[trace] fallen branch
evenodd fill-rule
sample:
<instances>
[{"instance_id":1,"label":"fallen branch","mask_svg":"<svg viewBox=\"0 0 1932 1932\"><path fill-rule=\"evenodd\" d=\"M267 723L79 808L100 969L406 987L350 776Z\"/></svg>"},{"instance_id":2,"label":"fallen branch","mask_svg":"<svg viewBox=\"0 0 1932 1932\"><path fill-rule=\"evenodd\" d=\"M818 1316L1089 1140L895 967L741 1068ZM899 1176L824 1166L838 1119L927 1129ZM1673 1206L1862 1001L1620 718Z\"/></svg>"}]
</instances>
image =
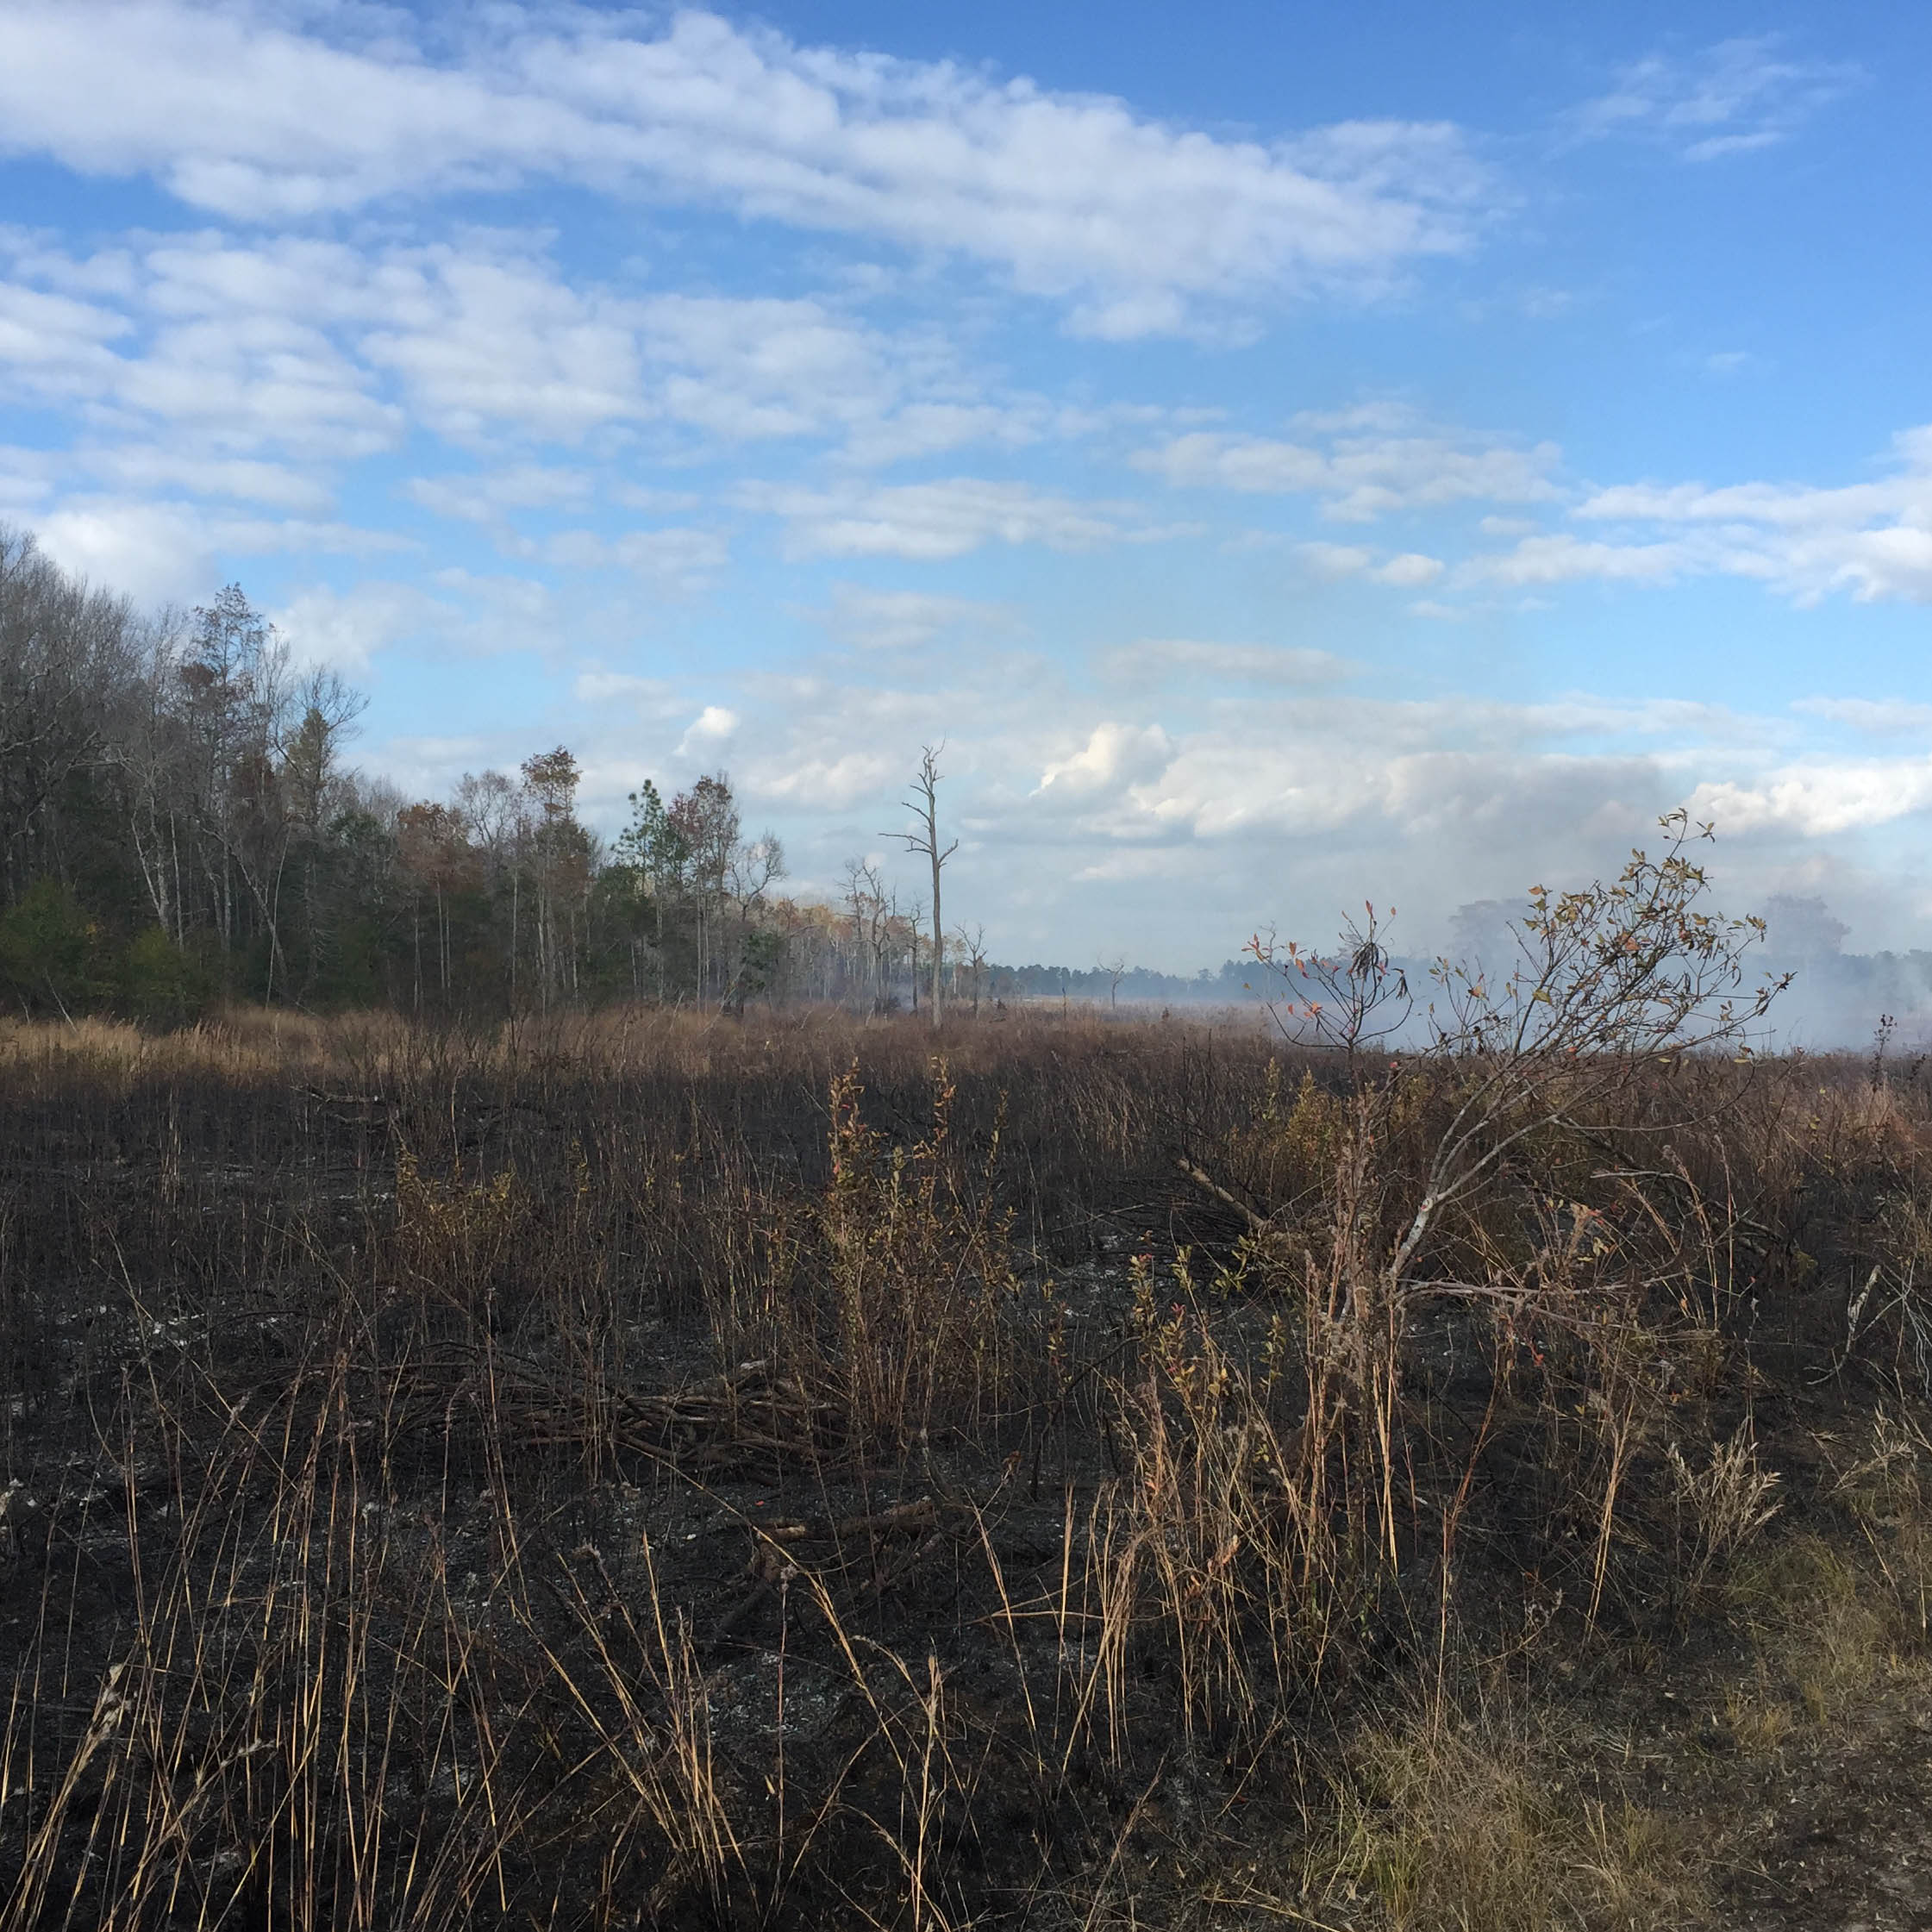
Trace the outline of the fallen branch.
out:
<instances>
[{"instance_id":1,"label":"fallen branch","mask_svg":"<svg viewBox=\"0 0 1932 1932\"><path fill-rule=\"evenodd\" d=\"M1261 1215L1216 1180L1204 1170L1185 1155L1176 1155L1176 1164L1180 1172L1199 1187L1241 1216L1251 1231L1258 1235L1268 1232L1272 1225L1271 1219Z\"/></svg>"}]
</instances>

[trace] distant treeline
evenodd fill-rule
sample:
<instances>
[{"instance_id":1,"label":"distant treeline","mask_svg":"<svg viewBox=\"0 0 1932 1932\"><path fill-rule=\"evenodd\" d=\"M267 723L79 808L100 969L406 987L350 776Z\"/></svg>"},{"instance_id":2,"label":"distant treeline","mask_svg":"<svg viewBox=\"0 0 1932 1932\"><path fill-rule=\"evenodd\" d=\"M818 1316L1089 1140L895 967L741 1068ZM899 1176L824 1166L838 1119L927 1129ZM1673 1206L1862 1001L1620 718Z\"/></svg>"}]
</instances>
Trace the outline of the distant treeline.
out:
<instances>
[{"instance_id":1,"label":"distant treeline","mask_svg":"<svg viewBox=\"0 0 1932 1932\"><path fill-rule=\"evenodd\" d=\"M194 612L152 617L60 571L25 535L0 525L0 1001L28 1016L109 1010L165 1024L233 998L323 1010L386 1005L416 1012L513 1012L626 998L733 1007L757 998L916 1009L930 986L927 912L860 859L850 862L835 903L784 896L785 856L775 836L747 833L728 777L713 772L666 801L648 783L632 797L628 826L606 842L577 816L578 765L567 747L536 751L516 772L466 774L445 800L413 799L348 765L344 752L364 699L331 672L297 670L285 646L234 585ZM1880 1029L1902 1048L1932 1033L1932 953L1844 954L1845 928L1819 900L1779 897L1767 903L1766 966L1797 969L1775 1018L1787 1041L1821 1047L1861 1044ZM945 985L954 1002L1064 1000L1093 1005L1245 1003L1283 989L1251 959L1185 977L1127 964L1004 966L990 959L977 926L947 936ZM1457 958L1511 960L1507 905L1487 900L1460 909L1449 937ZM1428 960L1416 959L1411 983L1426 985Z\"/></svg>"},{"instance_id":2,"label":"distant treeline","mask_svg":"<svg viewBox=\"0 0 1932 1932\"><path fill-rule=\"evenodd\" d=\"M1220 1005L1247 1003L1274 990L1268 983L1271 977L1253 960L1229 960L1217 970L1204 968L1191 975L1165 973L1138 966L1123 969L1104 966L1082 969L1038 964L997 969L1002 997L1041 1000L1063 999L1090 1005L1206 1004Z\"/></svg>"},{"instance_id":3,"label":"distant treeline","mask_svg":"<svg viewBox=\"0 0 1932 1932\"><path fill-rule=\"evenodd\" d=\"M151 617L64 572L24 534L0 526L0 997L28 1016L109 1010L163 1024L238 997L320 1010L386 1004L419 1012L537 1010L622 997L735 1006L754 998L822 1000L883 1008L918 1005L931 971L924 909L854 860L837 904L783 897L784 855L776 837L747 833L728 778L715 772L666 801L649 784L632 797L629 825L607 843L578 818L578 766L567 747L536 751L516 773L466 774L445 800L413 799L348 765L344 750L364 699L330 672L297 670L284 643L235 585L194 612ZM1241 969L1188 979L1116 968L1002 967L989 960L977 928L948 940L946 979L953 999L1172 1000L1238 994Z\"/></svg>"}]
</instances>

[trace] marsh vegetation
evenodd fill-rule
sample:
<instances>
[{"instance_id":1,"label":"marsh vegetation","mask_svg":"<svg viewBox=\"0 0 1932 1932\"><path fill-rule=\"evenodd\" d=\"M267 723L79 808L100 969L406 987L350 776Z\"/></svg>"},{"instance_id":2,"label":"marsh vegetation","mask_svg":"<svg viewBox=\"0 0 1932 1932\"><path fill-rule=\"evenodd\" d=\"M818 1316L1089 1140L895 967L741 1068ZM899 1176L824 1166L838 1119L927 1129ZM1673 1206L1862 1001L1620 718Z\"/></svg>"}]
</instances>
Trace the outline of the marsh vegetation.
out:
<instances>
[{"instance_id":1,"label":"marsh vegetation","mask_svg":"<svg viewBox=\"0 0 1932 1932\"><path fill-rule=\"evenodd\" d=\"M12 1025L0 1040L0 1916L7 1926L1637 1926L1911 1922L1923 1828L1895 1743L1926 1718L1932 1509L1924 1273L1932 1257L1932 1091L1915 1063L1585 1054L1485 1112L1480 1172L1445 1191L1440 1166L1488 1061L1292 1046L1260 1030L1029 1014L948 1027L754 1010L741 1022L639 1009L471 1029L241 1011L161 1035L103 1021Z\"/></svg>"}]
</instances>

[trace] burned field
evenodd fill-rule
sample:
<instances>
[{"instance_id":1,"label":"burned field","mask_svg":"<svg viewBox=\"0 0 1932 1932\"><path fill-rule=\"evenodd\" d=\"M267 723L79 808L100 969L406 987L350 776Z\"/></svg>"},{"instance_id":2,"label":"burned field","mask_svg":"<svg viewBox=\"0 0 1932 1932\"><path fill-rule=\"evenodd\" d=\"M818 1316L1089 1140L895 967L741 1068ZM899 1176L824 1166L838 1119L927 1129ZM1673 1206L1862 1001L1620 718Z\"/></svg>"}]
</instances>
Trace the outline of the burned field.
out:
<instances>
[{"instance_id":1,"label":"burned field","mask_svg":"<svg viewBox=\"0 0 1932 1932\"><path fill-rule=\"evenodd\" d=\"M722 1022L647 1011L476 1033L248 1016L156 1039L103 1025L16 1029L0 1041L0 1919L9 1927L1916 1925L1932 1908L1932 1684L1925 1630L1932 1566L1931 1086L1911 1064L1683 1057L1575 1073L1577 1104L1515 1142L1391 1266L1476 1077L1471 1060L1344 1061L1279 1047L1258 1030L1025 1016L948 1029L785 1014Z\"/></svg>"}]
</instances>

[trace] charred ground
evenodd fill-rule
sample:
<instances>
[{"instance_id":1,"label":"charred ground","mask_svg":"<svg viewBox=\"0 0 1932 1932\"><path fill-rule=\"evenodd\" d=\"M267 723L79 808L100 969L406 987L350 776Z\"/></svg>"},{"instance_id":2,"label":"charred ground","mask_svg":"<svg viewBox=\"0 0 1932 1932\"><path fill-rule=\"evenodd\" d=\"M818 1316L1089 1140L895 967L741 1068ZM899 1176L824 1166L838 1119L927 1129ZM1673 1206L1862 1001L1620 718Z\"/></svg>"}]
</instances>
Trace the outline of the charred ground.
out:
<instances>
[{"instance_id":1,"label":"charred ground","mask_svg":"<svg viewBox=\"0 0 1932 1932\"><path fill-rule=\"evenodd\" d=\"M1021 1016L948 1031L805 1015L720 1023L648 1012L477 1034L247 1016L155 1039L105 1026L16 1029L0 1041L0 1656L9 1700L0 1773L0 1923L144 1925L1910 1925L1932 1923L1929 1312L1919 1285L1932 1259L1932 1088L1910 1065L1700 1058L1630 1068L1587 1122L1540 1131L1435 1228L1387 1308L1333 1284L1412 1210L1469 1067L1383 1060L1353 1074L1253 1029Z\"/></svg>"}]
</instances>

